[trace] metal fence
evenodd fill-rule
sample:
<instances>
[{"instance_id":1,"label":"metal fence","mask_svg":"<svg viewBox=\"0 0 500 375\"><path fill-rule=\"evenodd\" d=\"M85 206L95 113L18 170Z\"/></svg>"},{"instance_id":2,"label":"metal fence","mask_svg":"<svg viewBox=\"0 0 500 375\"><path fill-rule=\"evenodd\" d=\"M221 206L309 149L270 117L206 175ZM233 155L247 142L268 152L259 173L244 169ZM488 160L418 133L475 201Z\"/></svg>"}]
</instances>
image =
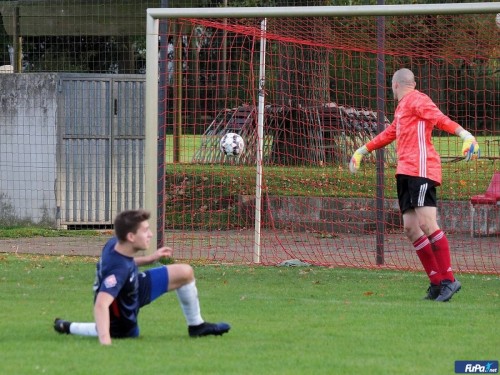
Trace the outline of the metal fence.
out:
<instances>
[{"instance_id":1,"label":"metal fence","mask_svg":"<svg viewBox=\"0 0 500 375\"><path fill-rule=\"evenodd\" d=\"M2 75L2 93L3 112L0 116L2 135L0 139L0 202L3 208L0 220L56 223L60 226L111 225L115 213L123 209L144 206L144 75L111 75L43 74Z\"/></svg>"}]
</instances>

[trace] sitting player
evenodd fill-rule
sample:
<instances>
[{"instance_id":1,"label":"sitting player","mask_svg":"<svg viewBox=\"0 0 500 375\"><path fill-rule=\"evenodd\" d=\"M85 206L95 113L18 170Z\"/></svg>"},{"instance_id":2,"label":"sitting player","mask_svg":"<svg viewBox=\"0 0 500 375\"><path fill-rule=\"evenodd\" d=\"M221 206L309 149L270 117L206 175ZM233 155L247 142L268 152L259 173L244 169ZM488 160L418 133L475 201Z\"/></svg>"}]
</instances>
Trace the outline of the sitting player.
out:
<instances>
[{"instance_id":1,"label":"sitting player","mask_svg":"<svg viewBox=\"0 0 500 375\"><path fill-rule=\"evenodd\" d=\"M143 210L132 210L119 213L114 221L115 236L106 243L96 267L96 276L94 286L94 313L95 323L83 323L71 322L56 318L54 324L54 329L60 333L91 336L98 336L100 343L104 345L110 345L113 338L137 337L140 333L137 319L140 308L150 303L167 292L175 290L188 325L188 332L191 337L197 337L211 335L222 335L230 330L228 323L209 323L204 321L201 316L193 268L186 264L173 264L150 269L140 273L138 267L156 262L163 257L172 257L172 248L162 247L149 256L135 256L137 252L148 249L152 235L148 221L150 214Z\"/></svg>"}]
</instances>

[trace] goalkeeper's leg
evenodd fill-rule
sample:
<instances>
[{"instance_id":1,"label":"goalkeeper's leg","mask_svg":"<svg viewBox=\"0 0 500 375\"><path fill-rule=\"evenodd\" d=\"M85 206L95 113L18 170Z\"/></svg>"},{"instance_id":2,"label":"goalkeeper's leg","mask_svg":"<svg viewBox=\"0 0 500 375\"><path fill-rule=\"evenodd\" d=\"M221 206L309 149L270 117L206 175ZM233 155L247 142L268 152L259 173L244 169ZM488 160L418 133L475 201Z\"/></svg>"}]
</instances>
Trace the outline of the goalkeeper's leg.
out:
<instances>
[{"instance_id":1,"label":"goalkeeper's leg","mask_svg":"<svg viewBox=\"0 0 500 375\"><path fill-rule=\"evenodd\" d=\"M425 178L397 175L397 183L398 199L403 218L405 234L412 242L418 256L431 282L426 298L444 302L448 301L461 288L461 284L454 278L451 267L451 260L449 246L446 237L437 224L437 204L435 183ZM433 251L432 241L437 251Z\"/></svg>"},{"instance_id":2,"label":"goalkeeper's leg","mask_svg":"<svg viewBox=\"0 0 500 375\"><path fill-rule=\"evenodd\" d=\"M451 257L449 244L447 238L445 234L442 230L438 228L429 236L429 240L433 247L435 257L439 267L439 270L443 278L454 282L455 278L452 270L451 261Z\"/></svg>"},{"instance_id":3,"label":"goalkeeper's leg","mask_svg":"<svg viewBox=\"0 0 500 375\"><path fill-rule=\"evenodd\" d=\"M432 247L434 258L438 267L439 273L441 279L440 286L440 294L435 299L435 301L442 302L449 301L453 295L461 289L461 285L459 281L455 279L452 270L449 244L446 236L437 223L437 207L420 207L415 210L419 218L421 229L425 232Z\"/></svg>"},{"instance_id":4,"label":"goalkeeper's leg","mask_svg":"<svg viewBox=\"0 0 500 375\"><path fill-rule=\"evenodd\" d=\"M408 209L403 215L404 230L406 235L413 245L416 251L416 253L430 281L431 285L437 286L440 285L441 280L441 275L439 271L439 267L433 252L432 246L428 238L421 229L418 215L414 209Z\"/></svg>"},{"instance_id":5,"label":"goalkeeper's leg","mask_svg":"<svg viewBox=\"0 0 500 375\"><path fill-rule=\"evenodd\" d=\"M425 214L433 215L428 209L433 207L423 207L424 204L432 205L431 196L427 198L429 201L422 200L421 191L425 191L424 197L427 196L427 189L422 189L422 186L428 187L429 180L420 178L402 175L397 175L397 187L399 206L403 216L403 222L405 235L412 243L430 281L432 290L438 290L441 281L441 277L436 259L432 250L432 246L424 230L421 225L425 223ZM438 296L428 296L430 300Z\"/></svg>"},{"instance_id":6,"label":"goalkeeper's leg","mask_svg":"<svg viewBox=\"0 0 500 375\"><path fill-rule=\"evenodd\" d=\"M451 281L455 281L451 266L451 260L449 244L446 235L439 227L437 221L437 207L420 207L415 209L419 220L421 229L424 231L432 247L433 253L438 266L438 269L442 280L446 279Z\"/></svg>"}]
</instances>

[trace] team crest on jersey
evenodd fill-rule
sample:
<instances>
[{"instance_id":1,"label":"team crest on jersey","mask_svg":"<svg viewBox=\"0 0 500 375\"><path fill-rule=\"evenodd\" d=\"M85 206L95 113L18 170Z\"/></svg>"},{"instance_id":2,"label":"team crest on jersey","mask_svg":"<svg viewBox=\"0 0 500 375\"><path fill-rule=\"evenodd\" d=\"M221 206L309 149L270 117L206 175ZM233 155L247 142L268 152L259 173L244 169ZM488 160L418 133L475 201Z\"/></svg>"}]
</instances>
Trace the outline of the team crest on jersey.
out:
<instances>
[{"instance_id":1,"label":"team crest on jersey","mask_svg":"<svg viewBox=\"0 0 500 375\"><path fill-rule=\"evenodd\" d=\"M104 284L106 288L113 288L115 285L116 287L117 281L115 276L114 274L109 276L104 280Z\"/></svg>"}]
</instances>

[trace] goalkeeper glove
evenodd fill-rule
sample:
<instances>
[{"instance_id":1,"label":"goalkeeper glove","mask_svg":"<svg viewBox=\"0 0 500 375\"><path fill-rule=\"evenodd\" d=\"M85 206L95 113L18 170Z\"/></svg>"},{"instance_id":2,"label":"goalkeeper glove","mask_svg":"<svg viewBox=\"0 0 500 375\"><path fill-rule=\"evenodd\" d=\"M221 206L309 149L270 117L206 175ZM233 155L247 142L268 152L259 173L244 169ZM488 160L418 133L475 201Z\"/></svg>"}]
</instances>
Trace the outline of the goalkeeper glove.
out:
<instances>
[{"instance_id":1,"label":"goalkeeper glove","mask_svg":"<svg viewBox=\"0 0 500 375\"><path fill-rule=\"evenodd\" d=\"M351 173L356 173L358 170L360 166L362 158L369 153L369 152L366 146L364 145L355 151L351 159L349 164L349 168Z\"/></svg>"},{"instance_id":2,"label":"goalkeeper glove","mask_svg":"<svg viewBox=\"0 0 500 375\"><path fill-rule=\"evenodd\" d=\"M463 141L462 153L465 157L465 161L477 159L480 157L480 151L479 146L474 136L466 130L462 130L459 134L460 137Z\"/></svg>"}]
</instances>

